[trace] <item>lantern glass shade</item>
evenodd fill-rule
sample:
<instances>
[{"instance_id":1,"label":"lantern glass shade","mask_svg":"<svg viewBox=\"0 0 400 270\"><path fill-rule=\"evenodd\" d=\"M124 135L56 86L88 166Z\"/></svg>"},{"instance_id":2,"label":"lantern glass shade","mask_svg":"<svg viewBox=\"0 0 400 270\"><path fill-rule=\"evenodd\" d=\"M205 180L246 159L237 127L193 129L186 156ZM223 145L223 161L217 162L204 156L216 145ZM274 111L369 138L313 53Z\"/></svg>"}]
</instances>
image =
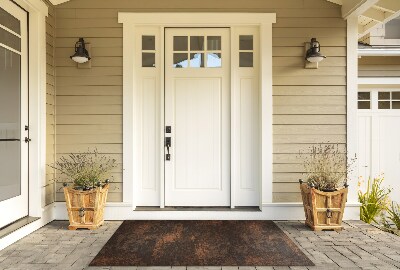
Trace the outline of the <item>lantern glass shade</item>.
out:
<instances>
[{"instance_id":1,"label":"lantern glass shade","mask_svg":"<svg viewBox=\"0 0 400 270\"><path fill-rule=\"evenodd\" d=\"M83 38L79 38L79 40L75 45L75 54L69 57L74 61L78 63L84 63L90 60L91 59L88 52L85 47L85 43Z\"/></svg>"},{"instance_id":2,"label":"lantern glass shade","mask_svg":"<svg viewBox=\"0 0 400 270\"><path fill-rule=\"evenodd\" d=\"M307 51L306 56L306 60L312 63L317 63L323 60L323 59L327 57L323 55L320 52L320 45L318 41L314 38L312 38L310 43L310 47Z\"/></svg>"}]
</instances>

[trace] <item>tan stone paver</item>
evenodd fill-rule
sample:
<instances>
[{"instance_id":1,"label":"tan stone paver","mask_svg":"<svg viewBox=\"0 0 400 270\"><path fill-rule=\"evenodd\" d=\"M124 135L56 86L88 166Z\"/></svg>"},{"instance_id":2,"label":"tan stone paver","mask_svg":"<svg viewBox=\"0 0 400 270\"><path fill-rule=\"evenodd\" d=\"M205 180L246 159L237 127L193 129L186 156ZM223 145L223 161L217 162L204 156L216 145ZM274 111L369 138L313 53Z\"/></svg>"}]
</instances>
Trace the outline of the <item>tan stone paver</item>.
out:
<instances>
[{"instance_id":1,"label":"tan stone paver","mask_svg":"<svg viewBox=\"0 0 400 270\"><path fill-rule=\"evenodd\" d=\"M348 269L381 270L400 269L400 238L396 236L382 231L372 226L359 221L345 221L345 229L341 232L328 231L320 232L314 232L305 227L303 221L276 221L276 223L303 251L316 265L312 267L297 266L293 267L274 267L270 266L238 267L137 267L91 267L87 266L119 226L121 221L107 221L100 229L93 231L84 230L72 231L67 230L68 223L64 221L54 221L10 246L0 252L0 270L17 269L26 269L30 270L43 269L78 270L76 269L101 270L214 270L313 270Z\"/></svg>"}]
</instances>

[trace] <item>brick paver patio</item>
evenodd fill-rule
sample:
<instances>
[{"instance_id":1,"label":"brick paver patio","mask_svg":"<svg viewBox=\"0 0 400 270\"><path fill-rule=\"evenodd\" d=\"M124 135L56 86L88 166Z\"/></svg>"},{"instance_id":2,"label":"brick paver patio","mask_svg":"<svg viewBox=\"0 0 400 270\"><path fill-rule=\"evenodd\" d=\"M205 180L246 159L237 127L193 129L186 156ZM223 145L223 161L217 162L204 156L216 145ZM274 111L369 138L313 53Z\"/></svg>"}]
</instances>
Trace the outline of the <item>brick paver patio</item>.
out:
<instances>
[{"instance_id":1,"label":"brick paver patio","mask_svg":"<svg viewBox=\"0 0 400 270\"><path fill-rule=\"evenodd\" d=\"M351 221L345 222L345 229L339 233L331 231L319 232L312 232L300 221L277 221L278 225L291 239L295 241L304 252L316 265L315 267L239 267L240 270L295 269L299 270L306 269L380 269L384 270L395 269L400 269L400 238L359 221ZM122 222L107 222L99 229L95 231L80 230L76 231L69 231L65 228L69 224L65 221L55 221L42 228L0 252L0 269L61 269L65 270L82 269L94 270L103 269L134 269L138 270L151 269L158 269L162 270L171 269L171 267L86 267ZM205 269L210 270L218 269L227 270L239 269L236 267L187 267L187 270ZM172 267L172 270L186 269L186 267Z\"/></svg>"}]
</instances>

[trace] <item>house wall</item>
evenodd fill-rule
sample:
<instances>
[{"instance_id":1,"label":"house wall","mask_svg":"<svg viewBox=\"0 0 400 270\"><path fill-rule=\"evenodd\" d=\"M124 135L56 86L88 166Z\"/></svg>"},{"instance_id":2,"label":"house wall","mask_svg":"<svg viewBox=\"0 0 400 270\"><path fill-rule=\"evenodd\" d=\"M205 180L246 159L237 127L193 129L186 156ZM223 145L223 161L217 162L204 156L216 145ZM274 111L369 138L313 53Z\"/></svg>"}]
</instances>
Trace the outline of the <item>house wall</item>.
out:
<instances>
[{"instance_id":1,"label":"house wall","mask_svg":"<svg viewBox=\"0 0 400 270\"><path fill-rule=\"evenodd\" d=\"M122 25L117 22L118 12L175 12L180 11L194 12L269 12L277 14L277 23L273 25L273 116L274 128L273 201L278 202L293 202L301 200L297 180L303 176L301 162L297 157L300 150L306 149L314 143L327 142L338 143L344 146L346 142L346 23L341 17L340 6L321 0L283 0L279 1L253 0L246 1L238 0L225 1L161 0L134 1L122 0L73 0L56 7L57 26L56 31L56 56L55 60L57 77L56 110L57 135L56 150L57 157L70 152L84 151L91 147L97 147L100 152L110 154L122 164ZM319 69L304 69L304 42L308 41L314 36L321 42L322 52L329 57L320 64ZM91 44L92 69L78 69L69 57L73 52L73 47L79 36ZM109 201L122 201L122 165L113 172L114 179L109 196ZM57 192L56 200L63 201L63 193Z\"/></svg>"},{"instance_id":2,"label":"house wall","mask_svg":"<svg viewBox=\"0 0 400 270\"><path fill-rule=\"evenodd\" d=\"M400 77L400 56L390 56L364 56L359 59L359 77Z\"/></svg>"},{"instance_id":3,"label":"house wall","mask_svg":"<svg viewBox=\"0 0 400 270\"><path fill-rule=\"evenodd\" d=\"M55 160L55 67L54 58L55 50L54 46L55 38L55 7L48 1L44 2L48 5L48 15L46 18L46 90L46 111L47 117L46 134L47 138L46 151L46 164L53 164ZM46 181L44 185L45 193L42 203L42 207L55 201L55 174L54 169L47 167L46 170Z\"/></svg>"}]
</instances>

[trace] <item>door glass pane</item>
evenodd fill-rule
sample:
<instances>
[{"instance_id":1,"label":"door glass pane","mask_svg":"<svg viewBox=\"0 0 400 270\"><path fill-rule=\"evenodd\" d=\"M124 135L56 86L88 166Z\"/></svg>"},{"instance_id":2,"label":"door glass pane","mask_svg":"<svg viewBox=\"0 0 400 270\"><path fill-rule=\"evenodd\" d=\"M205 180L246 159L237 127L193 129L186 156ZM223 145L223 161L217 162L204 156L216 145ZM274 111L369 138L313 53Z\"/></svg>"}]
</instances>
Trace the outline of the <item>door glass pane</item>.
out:
<instances>
[{"instance_id":1,"label":"door glass pane","mask_svg":"<svg viewBox=\"0 0 400 270\"><path fill-rule=\"evenodd\" d=\"M358 92L358 100L370 100L370 92Z\"/></svg>"},{"instance_id":2,"label":"door glass pane","mask_svg":"<svg viewBox=\"0 0 400 270\"><path fill-rule=\"evenodd\" d=\"M142 36L142 50L155 50L155 36Z\"/></svg>"},{"instance_id":3,"label":"door glass pane","mask_svg":"<svg viewBox=\"0 0 400 270\"><path fill-rule=\"evenodd\" d=\"M186 53L174 53L173 56L173 67L178 68L184 68L188 67L188 54Z\"/></svg>"},{"instance_id":4,"label":"door glass pane","mask_svg":"<svg viewBox=\"0 0 400 270\"><path fill-rule=\"evenodd\" d=\"M0 24L15 32L15 33L20 34L20 21L4 10L5 9L0 8Z\"/></svg>"},{"instance_id":5,"label":"door glass pane","mask_svg":"<svg viewBox=\"0 0 400 270\"><path fill-rule=\"evenodd\" d=\"M142 53L142 67L155 67L155 53Z\"/></svg>"},{"instance_id":6,"label":"door glass pane","mask_svg":"<svg viewBox=\"0 0 400 270\"><path fill-rule=\"evenodd\" d=\"M190 50L193 51L200 51L204 50L204 37L202 36L191 36L190 39Z\"/></svg>"},{"instance_id":7,"label":"door glass pane","mask_svg":"<svg viewBox=\"0 0 400 270\"><path fill-rule=\"evenodd\" d=\"M392 104L392 109L400 109L400 101L393 101Z\"/></svg>"},{"instance_id":8,"label":"door glass pane","mask_svg":"<svg viewBox=\"0 0 400 270\"><path fill-rule=\"evenodd\" d=\"M358 109L370 109L370 101L358 101Z\"/></svg>"},{"instance_id":9,"label":"door glass pane","mask_svg":"<svg viewBox=\"0 0 400 270\"><path fill-rule=\"evenodd\" d=\"M378 99L381 100L390 100L390 92L378 92Z\"/></svg>"},{"instance_id":10,"label":"door glass pane","mask_svg":"<svg viewBox=\"0 0 400 270\"><path fill-rule=\"evenodd\" d=\"M219 36L208 36L207 39L207 50L221 50L221 37Z\"/></svg>"},{"instance_id":11,"label":"door glass pane","mask_svg":"<svg viewBox=\"0 0 400 270\"><path fill-rule=\"evenodd\" d=\"M395 91L397 92L392 92L392 99L395 100L400 100L400 92Z\"/></svg>"},{"instance_id":12,"label":"door glass pane","mask_svg":"<svg viewBox=\"0 0 400 270\"><path fill-rule=\"evenodd\" d=\"M390 109L390 101L378 101L378 109Z\"/></svg>"},{"instance_id":13,"label":"door glass pane","mask_svg":"<svg viewBox=\"0 0 400 270\"><path fill-rule=\"evenodd\" d=\"M1 43L14 49L18 51L22 50L21 49L21 42L20 38L3 29L4 28L0 28L0 43Z\"/></svg>"},{"instance_id":14,"label":"door glass pane","mask_svg":"<svg viewBox=\"0 0 400 270\"><path fill-rule=\"evenodd\" d=\"M253 36L251 35L240 35L239 40L239 49L242 50L253 50Z\"/></svg>"},{"instance_id":15,"label":"door glass pane","mask_svg":"<svg viewBox=\"0 0 400 270\"><path fill-rule=\"evenodd\" d=\"M204 54L202 53L191 53L190 56L190 67L204 67Z\"/></svg>"},{"instance_id":16,"label":"door glass pane","mask_svg":"<svg viewBox=\"0 0 400 270\"><path fill-rule=\"evenodd\" d=\"M188 37L186 36L174 36L174 40L173 45L174 51L188 51Z\"/></svg>"},{"instance_id":17,"label":"door glass pane","mask_svg":"<svg viewBox=\"0 0 400 270\"><path fill-rule=\"evenodd\" d=\"M20 170L21 150L20 112L20 83L21 79L20 66L21 60L19 55L0 46L0 173L0 201L2 201L17 196L21 194Z\"/></svg>"},{"instance_id":18,"label":"door glass pane","mask_svg":"<svg viewBox=\"0 0 400 270\"><path fill-rule=\"evenodd\" d=\"M253 67L253 53L251 52L240 52L239 55L239 67Z\"/></svg>"},{"instance_id":19,"label":"door glass pane","mask_svg":"<svg viewBox=\"0 0 400 270\"><path fill-rule=\"evenodd\" d=\"M207 67L215 68L216 67L220 67L222 66L221 53L208 53L207 56Z\"/></svg>"}]
</instances>

